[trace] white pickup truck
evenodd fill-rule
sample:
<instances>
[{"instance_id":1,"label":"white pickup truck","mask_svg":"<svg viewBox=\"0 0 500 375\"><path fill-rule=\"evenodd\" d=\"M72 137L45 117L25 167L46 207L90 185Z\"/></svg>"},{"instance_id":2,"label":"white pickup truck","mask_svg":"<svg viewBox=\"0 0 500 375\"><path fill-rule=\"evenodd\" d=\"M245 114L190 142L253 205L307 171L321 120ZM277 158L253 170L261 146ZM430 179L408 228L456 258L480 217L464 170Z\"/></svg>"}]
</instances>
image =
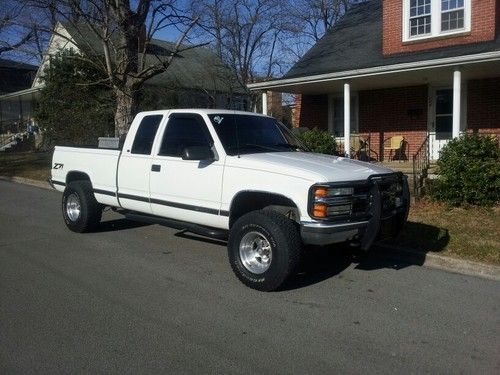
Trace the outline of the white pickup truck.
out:
<instances>
[{"instance_id":1,"label":"white pickup truck","mask_svg":"<svg viewBox=\"0 0 500 375\"><path fill-rule=\"evenodd\" d=\"M103 209L110 206L130 219L162 224L201 235L227 240L229 260L234 272L243 283L254 289L269 291L279 288L296 270L304 244L323 245L347 242L367 250L380 235L396 235L406 221L409 208L409 190L405 176L383 167L346 158L310 153L288 129L271 117L245 112L197 109L193 110L166 110L138 113L122 146L117 149L74 147L55 147L50 184L63 193L62 212L67 227L74 232L90 231L99 225Z\"/></svg>"}]
</instances>

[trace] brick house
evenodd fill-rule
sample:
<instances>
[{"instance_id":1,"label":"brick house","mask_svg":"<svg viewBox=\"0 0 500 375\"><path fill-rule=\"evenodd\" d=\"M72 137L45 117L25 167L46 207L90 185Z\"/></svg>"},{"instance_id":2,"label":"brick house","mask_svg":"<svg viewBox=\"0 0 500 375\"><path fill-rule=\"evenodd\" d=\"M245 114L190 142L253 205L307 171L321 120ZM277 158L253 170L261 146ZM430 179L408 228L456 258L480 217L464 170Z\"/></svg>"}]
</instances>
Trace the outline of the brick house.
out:
<instances>
[{"instance_id":1,"label":"brick house","mask_svg":"<svg viewBox=\"0 0 500 375\"><path fill-rule=\"evenodd\" d=\"M328 130L352 151L352 134L357 134L370 141L371 157L380 161L388 158L387 141L391 136L401 135L406 139L401 159L409 160L427 139L430 159L437 159L439 151L446 142L464 132L500 134L500 1L492 0L370 0L353 6L335 26L295 64L282 79L249 85L253 90L274 91L297 93L296 122L301 126Z\"/></svg>"}]
</instances>

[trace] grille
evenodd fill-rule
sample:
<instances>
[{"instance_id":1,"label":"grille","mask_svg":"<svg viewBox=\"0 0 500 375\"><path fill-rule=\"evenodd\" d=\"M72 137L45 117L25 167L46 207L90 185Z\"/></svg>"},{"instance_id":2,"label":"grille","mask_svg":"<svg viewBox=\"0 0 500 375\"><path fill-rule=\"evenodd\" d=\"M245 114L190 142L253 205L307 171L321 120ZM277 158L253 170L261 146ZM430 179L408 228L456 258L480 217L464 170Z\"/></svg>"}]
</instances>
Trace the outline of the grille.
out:
<instances>
[{"instance_id":1,"label":"grille","mask_svg":"<svg viewBox=\"0 0 500 375\"><path fill-rule=\"evenodd\" d=\"M397 175L393 176L395 177L391 176L383 179L378 182L379 189L381 197L382 218L390 216L394 213L394 210L400 207L402 203L403 195L403 180Z\"/></svg>"},{"instance_id":2,"label":"grille","mask_svg":"<svg viewBox=\"0 0 500 375\"><path fill-rule=\"evenodd\" d=\"M352 185L343 183L342 186L350 186L354 189L352 195L326 199L324 203L328 206L327 212L329 217L326 220L333 222L353 222L369 220L371 216L371 207L373 200L371 193L372 186L376 183L380 192L381 204L381 211L382 219L393 215L396 209L400 208L403 202L403 178L401 174L389 174L391 175L373 176L365 182L353 182ZM335 183L330 186L336 186Z\"/></svg>"}]
</instances>

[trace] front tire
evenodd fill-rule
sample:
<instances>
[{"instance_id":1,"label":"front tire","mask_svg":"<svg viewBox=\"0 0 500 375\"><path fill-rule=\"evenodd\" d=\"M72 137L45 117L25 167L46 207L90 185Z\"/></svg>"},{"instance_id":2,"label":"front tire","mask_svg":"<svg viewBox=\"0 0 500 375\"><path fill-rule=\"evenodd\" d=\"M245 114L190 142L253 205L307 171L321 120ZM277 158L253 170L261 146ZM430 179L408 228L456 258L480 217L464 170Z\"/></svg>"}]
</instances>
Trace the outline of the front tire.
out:
<instances>
[{"instance_id":1,"label":"front tire","mask_svg":"<svg viewBox=\"0 0 500 375\"><path fill-rule=\"evenodd\" d=\"M248 213L237 220L231 229L228 244L228 254L231 267L238 278L250 288L262 291L272 291L280 288L294 272L299 264L302 244L296 223L277 212L260 210Z\"/></svg>"},{"instance_id":2,"label":"front tire","mask_svg":"<svg viewBox=\"0 0 500 375\"><path fill-rule=\"evenodd\" d=\"M94 231L98 226L101 220L102 212L102 206L97 202L93 193L92 184L88 181L74 181L69 183L64 191L62 199L62 214L66 225L71 231L79 233Z\"/></svg>"}]
</instances>

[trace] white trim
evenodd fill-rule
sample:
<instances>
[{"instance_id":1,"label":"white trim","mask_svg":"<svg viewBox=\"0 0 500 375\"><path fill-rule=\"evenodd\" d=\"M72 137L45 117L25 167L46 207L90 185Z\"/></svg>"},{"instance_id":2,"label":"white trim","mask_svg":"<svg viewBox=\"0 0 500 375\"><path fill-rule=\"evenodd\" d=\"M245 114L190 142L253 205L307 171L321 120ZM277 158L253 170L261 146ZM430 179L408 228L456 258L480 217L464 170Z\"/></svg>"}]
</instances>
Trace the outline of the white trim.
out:
<instances>
[{"instance_id":1,"label":"white trim","mask_svg":"<svg viewBox=\"0 0 500 375\"><path fill-rule=\"evenodd\" d=\"M344 85L344 144L345 156L348 157L350 156L350 142L351 126L350 122L351 102L351 92L350 85L347 81Z\"/></svg>"},{"instance_id":2,"label":"white trim","mask_svg":"<svg viewBox=\"0 0 500 375\"><path fill-rule=\"evenodd\" d=\"M267 92L263 92L262 95L262 114L267 115L268 113Z\"/></svg>"},{"instance_id":3,"label":"white trim","mask_svg":"<svg viewBox=\"0 0 500 375\"><path fill-rule=\"evenodd\" d=\"M43 56L41 64L39 66L32 84L32 88L40 86L43 82L42 77L44 70L50 63L50 57L56 53L64 50L72 48L76 51L79 51L79 49L75 42L73 38L61 22L58 21L55 26L48 43L47 48Z\"/></svg>"},{"instance_id":4,"label":"white trim","mask_svg":"<svg viewBox=\"0 0 500 375\"><path fill-rule=\"evenodd\" d=\"M28 94L34 93L40 91L44 86L45 85L41 85L39 86L30 88L14 92L9 93L2 95L0 95L0 100L3 99L7 99L11 97L15 97Z\"/></svg>"},{"instance_id":5,"label":"white trim","mask_svg":"<svg viewBox=\"0 0 500 375\"><path fill-rule=\"evenodd\" d=\"M423 35L410 36L409 17L410 19L410 0L403 0L402 21L403 30L402 31L402 42L408 42L426 40L451 35L466 33L471 31L471 0L464 0L464 27L460 29L456 29L447 31L441 31L441 17L443 12L441 10L441 0L431 0L431 33Z\"/></svg>"},{"instance_id":6,"label":"white trim","mask_svg":"<svg viewBox=\"0 0 500 375\"><path fill-rule=\"evenodd\" d=\"M460 69L456 68L453 74L453 107L452 138L458 138L460 134L461 116L461 104L462 106L461 99L462 95L461 90L462 77Z\"/></svg>"},{"instance_id":7,"label":"white trim","mask_svg":"<svg viewBox=\"0 0 500 375\"><path fill-rule=\"evenodd\" d=\"M463 133L467 128L467 123L468 91L468 81L464 79L462 79L461 88L462 95L461 100L462 100L461 113L461 117L460 132Z\"/></svg>"},{"instance_id":8,"label":"white trim","mask_svg":"<svg viewBox=\"0 0 500 375\"><path fill-rule=\"evenodd\" d=\"M350 79L380 75L427 69L428 68L436 68L452 66L459 64L470 63L480 63L500 60L500 51L493 51L479 54L452 57L397 64L367 68L316 75L287 79L255 83L246 86L251 90L257 90L277 88L282 88L299 84L304 83L308 84L313 83L319 83L346 79Z\"/></svg>"},{"instance_id":9,"label":"white trim","mask_svg":"<svg viewBox=\"0 0 500 375\"><path fill-rule=\"evenodd\" d=\"M430 12L431 20L431 31L430 35L428 34L424 35L420 35L411 37L409 32L410 28L410 21L409 23L410 17L410 0L404 0L402 10L402 38L403 42L429 38L432 34L432 22L435 17L433 17L434 12L432 4L432 0L431 1L431 14Z\"/></svg>"},{"instance_id":10,"label":"white trim","mask_svg":"<svg viewBox=\"0 0 500 375\"><path fill-rule=\"evenodd\" d=\"M446 90L453 89L453 85L441 86L434 86L428 85L428 118L427 127L430 138L430 145L429 149L430 157L433 160L437 159L442 146L452 138L446 139L436 140L436 92L440 90ZM462 101L460 120L460 135L467 129L467 117L468 95L467 96L468 88L468 84L466 80L461 81L461 103Z\"/></svg>"}]
</instances>

